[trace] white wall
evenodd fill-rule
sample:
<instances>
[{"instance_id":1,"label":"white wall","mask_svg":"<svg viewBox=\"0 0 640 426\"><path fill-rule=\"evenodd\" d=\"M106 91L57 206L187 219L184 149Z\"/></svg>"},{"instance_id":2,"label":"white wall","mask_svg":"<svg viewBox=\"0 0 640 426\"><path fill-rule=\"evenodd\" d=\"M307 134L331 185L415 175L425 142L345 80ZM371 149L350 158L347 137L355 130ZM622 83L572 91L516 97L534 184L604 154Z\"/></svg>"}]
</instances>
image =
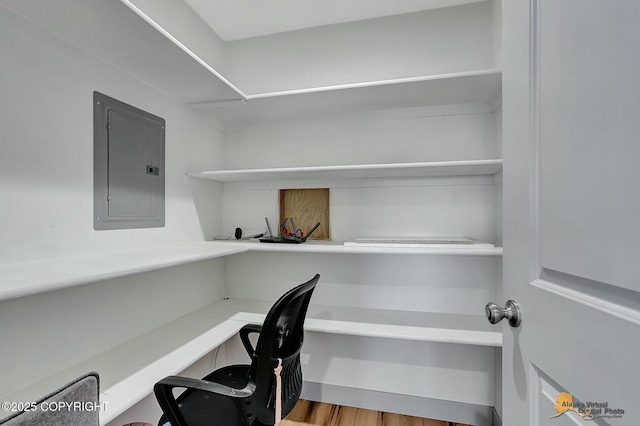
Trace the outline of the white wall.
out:
<instances>
[{"instance_id":1,"label":"white wall","mask_svg":"<svg viewBox=\"0 0 640 426\"><path fill-rule=\"evenodd\" d=\"M246 94L252 94L342 84L488 69L500 66L500 19L501 4L499 0L486 1L413 13L317 27L234 41L222 41L186 3L180 0L130 0L134 8L138 8L161 28Z\"/></svg>"},{"instance_id":2,"label":"white wall","mask_svg":"<svg viewBox=\"0 0 640 426\"><path fill-rule=\"evenodd\" d=\"M254 126L224 135L199 121L190 111L156 93L74 59L0 25L0 57L6 58L0 88L0 196L4 205L0 211L0 263L206 239L237 226L253 226L253 214L261 226L264 208L275 208L274 190L227 186L224 196L218 185L183 186L185 171L225 168L498 158L495 117L487 110L450 114L404 110L398 117L354 117ZM12 365L12 372L3 378L0 395L124 341L220 298L226 273L227 296L265 298L275 295L287 276L272 275L270 283L259 279L263 272L276 270L293 257L296 262L290 276L308 273L314 266L326 269L327 292L318 291L318 301L329 303L344 294L345 306L374 306L382 308L462 312L474 311L477 299L491 297L496 273L494 259L396 258L380 262L378 257L324 257L318 262L296 256L241 255L221 261L204 262L0 303L0 341L13 343L0 357L0 365ZM378 19L355 24L351 30L339 25L231 43L227 52L227 68L232 80L249 93L361 81L493 68L491 3L481 3L420 14L387 18L390 32L381 32ZM92 226L92 93L94 89L167 119L167 222L166 228L95 232ZM404 185L344 186L334 191L334 236L355 237L370 229L392 229L388 218L403 211L401 231L461 233L488 240L495 239L495 187L482 178L406 181ZM437 369L422 362L420 370L436 381L441 371L458 369L461 382L472 380L474 390L483 389L486 399L469 401L491 405L493 352L482 348L480 356L460 355L475 361L470 366L457 357L461 352L435 347ZM313 377L341 385L340 373L357 364L374 370L391 365L390 373L406 373L429 348L413 351L413 342L401 346L406 356L390 360L371 358L364 364L354 363L358 351L378 347L371 340L361 339L350 349L339 336L337 346L345 351L335 370ZM403 283L395 298L384 297L398 281ZM465 398L463 394L444 396L431 391L419 393L431 397ZM462 302L458 307L443 304L450 296ZM406 295L415 291L428 301L419 307L420 299ZM369 388L384 390L384 382L371 382ZM427 279L434 270L438 281Z\"/></svg>"},{"instance_id":3,"label":"white wall","mask_svg":"<svg viewBox=\"0 0 640 426\"><path fill-rule=\"evenodd\" d=\"M327 187L330 182L330 226L332 239L336 241L352 241L356 238L382 236L459 235L483 241L495 242L497 188L491 182L491 178L467 178L398 179L374 180L368 184L364 182L350 183L346 181L315 181L315 187ZM278 210L279 190L238 185L233 185L223 193L223 235L232 235L235 227L246 228L264 227L264 216L268 217L274 228L279 219ZM298 182L279 182L284 187L298 187L302 183L312 185L309 181Z\"/></svg>"},{"instance_id":4,"label":"white wall","mask_svg":"<svg viewBox=\"0 0 640 426\"><path fill-rule=\"evenodd\" d=\"M305 342L301 356L305 381L349 388L379 392L385 395L410 396L488 406L493 406L494 383L493 379L494 349L489 347L426 342L419 342L311 332L305 334ZM227 360L233 363L249 363L248 359L239 339L231 339L224 344ZM353 406L366 406L366 402L350 396L348 403ZM393 412L402 411L397 408Z\"/></svg>"},{"instance_id":5,"label":"white wall","mask_svg":"<svg viewBox=\"0 0 640 426\"><path fill-rule=\"evenodd\" d=\"M104 252L178 242L204 240L203 233L190 188L184 185L184 173L189 170L216 167L220 165L222 133L200 122L186 109L142 88L121 83L4 26L0 26L0 57L4 58L0 83L0 195L3 206L0 210L0 262L55 257L88 252ZM166 227L139 230L93 231L93 118L92 95L94 89L166 119ZM212 235L220 226L219 204L202 208L209 211L206 227ZM220 200L220 190L196 188L198 192L206 191L209 198Z\"/></svg>"},{"instance_id":6,"label":"white wall","mask_svg":"<svg viewBox=\"0 0 640 426\"><path fill-rule=\"evenodd\" d=\"M499 273L497 258L452 256L319 255L268 253L247 253L224 259L227 297L270 301L306 277L320 272L321 281L314 293L313 303L349 307L480 315L486 302L494 299ZM312 120L256 124L225 134L225 156L228 168L348 164L500 158L499 118L489 110L466 105L453 108L421 108L370 113ZM351 240L362 235L464 235L493 242L500 238L501 185L496 185L492 176L435 178L291 181L225 184L223 199L223 231L229 235L236 226L249 227L261 226L265 215L276 221L278 205L278 187L331 187L331 233L334 240ZM303 360L306 381L351 388L492 406L499 389L495 389L495 349L484 347L401 341L310 333L306 338ZM231 351L231 343L224 346Z\"/></svg>"},{"instance_id":7,"label":"white wall","mask_svg":"<svg viewBox=\"0 0 640 426\"><path fill-rule=\"evenodd\" d=\"M122 70L118 71L92 56L89 62L84 61L92 52L71 57L66 54L78 50L53 36L35 39L0 24L0 55L3 59L0 88L0 263L91 253L99 253L189 241L201 241L218 233L221 225L221 188L214 186L188 187L183 184L185 171L221 166L222 134L197 120L190 111L143 84L139 85ZM11 392L221 298L223 278L222 260L212 260L0 302L0 363L3 367L0 383L0 396ZM166 227L140 230L93 231L93 117L92 94L94 89L166 119ZM205 202L196 204L192 195Z\"/></svg>"},{"instance_id":8,"label":"white wall","mask_svg":"<svg viewBox=\"0 0 640 426\"><path fill-rule=\"evenodd\" d=\"M493 348L423 342L403 341L316 333L305 342L305 350L310 356L302 358L305 366L305 380L315 382L348 387L356 387L395 394L408 395L488 406L493 406Z\"/></svg>"},{"instance_id":9,"label":"white wall","mask_svg":"<svg viewBox=\"0 0 640 426\"><path fill-rule=\"evenodd\" d=\"M224 263L227 282L226 297L272 301L290 288L317 273L321 274L322 278L314 293L313 304L423 312L433 312L480 315L486 302L495 298L496 261L493 257L428 256L343 255L331 254L313 255L303 254L248 253L225 258Z\"/></svg>"},{"instance_id":10,"label":"white wall","mask_svg":"<svg viewBox=\"0 0 640 426\"><path fill-rule=\"evenodd\" d=\"M282 122L253 124L240 130L225 132L224 155L226 168L292 167L301 166L463 160L500 158L496 141L496 125L494 115L485 107L473 105L467 106L410 108L392 111L382 111L357 114L346 114L340 117Z\"/></svg>"},{"instance_id":11,"label":"white wall","mask_svg":"<svg viewBox=\"0 0 640 426\"><path fill-rule=\"evenodd\" d=\"M222 294L223 269L221 260L215 259L210 261L201 262L50 292L0 302L0 364L2 368L2 379L0 383L0 396L8 394L164 324L221 298Z\"/></svg>"},{"instance_id":12,"label":"white wall","mask_svg":"<svg viewBox=\"0 0 640 426\"><path fill-rule=\"evenodd\" d=\"M494 65L495 68L502 68L502 0L491 0L492 8L492 17L493 39Z\"/></svg>"},{"instance_id":13,"label":"white wall","mask_svg":"<svg viewBox=\"0 0 640 426\"><path fill-rule=\"evenodd\" d=\"M226 132L224 146L225 168L249 168L426 161L441 161L500 158L496 114L475 106L458 106L453 108L412 108L401 111L388 111L314 120L256 124L239 131ZM491 178L456 177L420 179L372 179L353 181L305 181L246 184L225 184L223 207L223 233L231 236L235 227L262 227L265 215L273 221L277 219L278 187L319 187L331 185L331 230L333 239L343 241L369 235L465 235L472 238L493 242L496 237L497 200L499 196Z\"/></svg>"},{"instance_id":14,"label":"white wall","mask_svg":"<svg viewBox=\"0 0 640 426\"><path fill-rule=\"evenodd\" d=\"M245 92L249 94L370 81L494 68L493 52L492 9L491 1L472 4L344 24L331 25L230 42L225 43L225 66L228 78Z\"/></svg>"},{"instance_id":15,"label":"white wall","mask_svg":"<svg viewBox=\"0 0 640 426\"><path fill-rule=\"evenodd\" d=\"M224 52L224 43L212 29L194 11L187 3L181 0L131 0L132 4L139 9L161 28L185 46L210 66L223 75L226 74Z\"/></svg>"},{"instance_id":16,"label":"white wall","mask_svg":"<svg viewBox=\"0 0 640 426\"><path fill-rule=\"evenodd\" d=\"M108 426L120 426L138 422L147 422L153 425L157 424L162 415L162 411L156 399L154 394L150 394L132 407L105 425ZM184 377L201 378L222 365L225 365L224 358L224 345L223 345L194 363L183 371L175 374Z\"/></svg>"}]
</instances>

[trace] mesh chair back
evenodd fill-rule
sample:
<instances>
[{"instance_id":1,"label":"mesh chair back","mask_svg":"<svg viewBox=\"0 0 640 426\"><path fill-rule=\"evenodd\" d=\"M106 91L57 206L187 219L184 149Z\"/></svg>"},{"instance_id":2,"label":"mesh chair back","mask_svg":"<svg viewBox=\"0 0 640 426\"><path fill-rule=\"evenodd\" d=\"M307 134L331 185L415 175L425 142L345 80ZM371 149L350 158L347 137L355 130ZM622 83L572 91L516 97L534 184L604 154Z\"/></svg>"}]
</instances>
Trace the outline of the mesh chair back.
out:
<instances>
[{"instance_id":1,"label":"mesh chair back","mask_svg":"<svg viewBox=\"0 0 640 426\"><path fill-rule=\"evenodd\" d=\"M159 424L164 425L167 419L175 426L207 426L211 425L256 426L273 425L276 417L276 377L273 370L282 362L280 404L280 414L284 417L293 409L301 393L303 380L299 354L303 343L303 326L310 299L320 276L316 275L311 280L292 289L279 298L268 313L262 326L247 324L240 331L240 337L252 360L251 364L230 365L216 370L201 380L174 376L169 376L156 383L154 391L164 414ZM255 348L251 344L248 335L260 332ZM187 389L176 399L173 391L176 387Z\"/></svg>"},{"instance_id":2,"label":"mesh chair back","mask_svg":"<svg viewBox=\"0 0 640 426\"><path fill-rule=\"evenodd\" d=\"M314 289L321 276L317 275L309 281L294 288L283 295L273 306L267 315L256 346L256 358L252 364L249 375L256 380L256 401L258 406L266 408L258 411L258 420L265 424L273 424L275 413L275 379L274 370L281 359L283 368L281 373L282 383L282 417L286 416L293 408L299 397L302 387L302 373L300 361L300 353L304 338L303 325L309 303Z\"/></svg>"}]
</instances>

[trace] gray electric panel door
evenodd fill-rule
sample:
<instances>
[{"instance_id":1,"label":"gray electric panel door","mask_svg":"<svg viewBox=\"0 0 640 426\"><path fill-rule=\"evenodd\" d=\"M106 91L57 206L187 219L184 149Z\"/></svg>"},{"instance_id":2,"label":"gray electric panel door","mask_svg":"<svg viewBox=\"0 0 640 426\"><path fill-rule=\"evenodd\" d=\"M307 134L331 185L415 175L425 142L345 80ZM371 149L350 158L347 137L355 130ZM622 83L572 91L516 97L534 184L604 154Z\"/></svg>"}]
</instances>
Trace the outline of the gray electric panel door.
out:
<instances>
[{"instance_id":1,"label":"gray electric panel door","mask_svg":"<svg viewBox=\"0 0 640 426\"><path fill-rule=\"evenodd\" d=\"M164 215L165 209L164 148L165 120L94 91L94 230L100 230L163 227L165 223Z\"/></svg>"}]
</instances>

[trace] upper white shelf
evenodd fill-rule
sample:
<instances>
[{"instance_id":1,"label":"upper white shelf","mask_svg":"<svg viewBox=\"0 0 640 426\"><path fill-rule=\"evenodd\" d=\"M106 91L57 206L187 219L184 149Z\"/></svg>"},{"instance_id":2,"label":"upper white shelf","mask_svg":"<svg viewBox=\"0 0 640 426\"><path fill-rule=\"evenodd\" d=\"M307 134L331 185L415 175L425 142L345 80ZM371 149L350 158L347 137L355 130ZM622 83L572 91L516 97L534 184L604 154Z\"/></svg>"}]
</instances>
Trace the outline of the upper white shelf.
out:
<instances>
[{"instance_id":1,"label":"upper white shelf","mask_svg":"<svg viewBox=\"0 0 640 426\"><path fill-rule=\"evenodd\" d=\"M193 109L204 110L229 128L247 123L255 122L342 114L351 112L476 103L497 105L501 96L502 74L500 69L478 69L442 74L406 77L376 81L354 82L329 86L265 93L246 93L221 74L222 60L213 58L208 49L195 49L193 35L197 29L198 40L211 33L211 29L187 27L189 32L180 32L176 23L194 13L190 8L184 7L171 13L164 2L145 2L146 13L130 0L119 2L83 2L77 4L71 0L44 2L36 7L31 2L2 1L0 22L102 73L106 72L135 87L142 87L188 104ZM75 15L108 17L108 19L86 20L72 19ZM66 12L71 8L78 12L72 16ZM119 31L113 32L114 22L118 25ZM122 55L123 45L130 54ZM141 24L143 18L149 25ZM94 52L100 52L99 59Z\"/></svg>"},{"instance_id":2,"label":"upper white shelf","mask_svg":"<svg viewBox=\"0 0 640 426\"><path fill-rule=\"evenodd\" d=\"M217 245L204 242L119 252L23 262L0 265L0 301L74 286L86 284L149 271L248 251L248 248Z\"/></svg>"},{"instance_id":3,"label":"upper white shelf","mask_svg":"<svg viewBox=\"0 0 640 426\"><path fill-rule=\"evenodd\" d=\"M223 90L202 92L199 99L189 102L191 108L205 110L228 127L252 122L313 117L320 115L338 115L349 112L474 103L483 103L495 106L501 97L501 69L467 69L445 74L404 76L379 81L349 82L335 85L265 93L249 93L234 85L232 76L227 80L220 72L223 64L221 59L211 53L221 48L220 41L193 10L164 2L133 0L121 0L124 4L148 23L156 31L177 47L169 51L178 51L191 63L210 75ZM194 77L202 77L192 72L187 74L179 74L178 84L190 84ZM438 2L444 6L448 2Z\"/></svg>"},{"instance_id":4,"label":"upper white shelf","mask_svg":"<svg viewBox=\"0 0 640 426\"><path fill-rule=\"evenodd\" d=\"M217 99L207 102L190 103L191 108L206 110L229 126L238 125L244 123L342 114L352 112L445 105L480 103L495 105L501 97L502 73L500 69L490 69L464 72L367 82L249 95L242 101L221 102Z\"/></svg>"},{"instance_id":5,"label":"upper white shelf","mask_svg":"<svg viewBox=\"0 0 640 426\"><path fill-rule=\"evenodd\" d=\"M208 171L194 172L188 173L189 176L203 178L221 182L244 182L274 180L328 179L385 178L408 177L453 176L484 175L492 175L502 171L503 159L490 159L488 160L476 160L433 162L377 164L322 166L280 168Z\"/></svg>"}]
</instances>

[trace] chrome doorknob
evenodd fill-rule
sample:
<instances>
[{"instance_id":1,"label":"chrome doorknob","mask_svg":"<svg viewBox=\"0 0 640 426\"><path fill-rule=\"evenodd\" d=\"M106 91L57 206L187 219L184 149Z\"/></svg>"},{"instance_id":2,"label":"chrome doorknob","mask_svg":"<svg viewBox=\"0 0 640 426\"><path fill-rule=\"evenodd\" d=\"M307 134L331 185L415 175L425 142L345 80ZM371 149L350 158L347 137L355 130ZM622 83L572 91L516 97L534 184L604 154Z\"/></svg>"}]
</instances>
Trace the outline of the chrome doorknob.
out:
<instances>
[{"instance_id":1,"label":"chrome doorknob","mask_svg":"<svg viewBox=\"0 0 640 426\"><path fill-rule=\"evenodd\" d=\"M521 322L521 311L516 301L508 300L503 308L492 302L488 303L485 307L485 313L488 320L491 324L498 324L502 319L507 318L510 326L513 327L518 327Z\"/></svg>"}]
</instances>

